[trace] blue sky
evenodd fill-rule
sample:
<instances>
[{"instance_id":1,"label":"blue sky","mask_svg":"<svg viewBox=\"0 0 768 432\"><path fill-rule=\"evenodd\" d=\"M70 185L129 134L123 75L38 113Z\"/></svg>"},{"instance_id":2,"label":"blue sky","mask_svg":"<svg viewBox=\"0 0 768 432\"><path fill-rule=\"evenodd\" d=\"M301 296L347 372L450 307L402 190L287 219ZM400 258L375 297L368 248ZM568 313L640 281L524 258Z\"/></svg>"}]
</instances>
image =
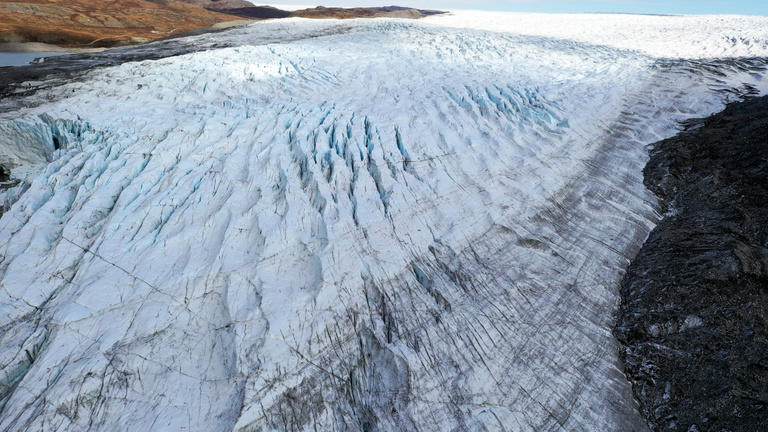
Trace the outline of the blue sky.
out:
<instances>
[{"instance_id":1,"label":"blue sky","mask_svg":"<svg viewBox=\"0 0 768 432\"><path fill-rule=\"evenodd\" d=\"M666 14L736 14L768 16L768 0L625 0L596 0L590 1L568 0L408 0L278 0L272 0L269 4L322 4L326 6L379 6L393 4L416 7L442 9L475 9L538 12L610 12Z\"/></svg>"}]
</instances>

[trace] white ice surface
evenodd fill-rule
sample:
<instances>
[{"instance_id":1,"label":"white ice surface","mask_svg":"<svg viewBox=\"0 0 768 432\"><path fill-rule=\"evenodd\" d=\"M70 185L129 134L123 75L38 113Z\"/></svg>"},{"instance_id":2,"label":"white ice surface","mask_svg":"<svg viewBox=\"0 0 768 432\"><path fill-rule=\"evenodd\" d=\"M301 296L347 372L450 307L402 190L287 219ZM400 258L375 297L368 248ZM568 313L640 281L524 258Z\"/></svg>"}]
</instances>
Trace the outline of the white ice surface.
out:
<instances>
[{"instance_id":1,"label":"white ice surface","mask_svg":"<svg viewBox=\"0 0 768 432\"><path fill-rule=\"evenodd\" d=\"M460 13L426 20L274 21L196 38L238 40L241 46L95 70L85 79L33 96L48 103L4 115L0 159L35 178L0 220L0 430L254 431L259 430L531 430L644 430L619 367L611 326L621 273L657 219L652 195L641 184L647 144L675 133L678 121L715 112L747 90L765 91L764 62L745 60L682 61L659 53L664 34L698 34L711 48L676 47L681 58L765 53L767 20L716 16L703 31L697 21L639 20L641 31L633 41L623 40L625 16L556 16L535 35L521 35L521 15ZM262 45L265 35L310 34L319 29L330 35ZM757 38L750 46L717 44L727 32ZM579 27L583 24L601 28L605 37Z\"/></svg>"},{"instance_id":2,"label":"white ice surface","mask_svg":"<svg viewBox=\"0 0 768 432\"><path fill-rule=\"evenodd\" d=\"M768 56L768 17L729 15L665 15L603 14L552 14L530 13L504 13L480 11L461 11L446 15L429 16L425 21L442 26L449 26L550 37L637 51L651 56L663 58L720 58L727 57Z\"/></svg>"}]
</instances>

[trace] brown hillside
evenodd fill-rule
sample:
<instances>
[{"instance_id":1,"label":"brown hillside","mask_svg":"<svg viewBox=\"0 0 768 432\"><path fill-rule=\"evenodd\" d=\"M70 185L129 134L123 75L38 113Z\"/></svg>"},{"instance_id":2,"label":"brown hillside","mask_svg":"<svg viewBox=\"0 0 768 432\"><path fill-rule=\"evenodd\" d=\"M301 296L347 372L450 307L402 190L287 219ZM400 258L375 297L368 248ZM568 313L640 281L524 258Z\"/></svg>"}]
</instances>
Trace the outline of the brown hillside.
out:
<instances>
[{"instance_id":1,"label":"brown hillside","mask_svg":"<svg viewBox=\"0 0 768 432\"><path fill-rule=\"evenodd\" d=\"M88 46L99 47L112 46L127 43L148 41L196 29L209 27L217 23L239 19L233 16L207 10L193 5L171 0L32 0L18 1L0 0L0 42L41 42L73 47Z\"/></svg>"},{"instance_id":2,"label":"brown hillside","mask_svg":"<svg viewBox=\"0 0 768 432\"><path fill-rule=\"evenodd\" d=\"M180 1L202 7L208 9L218 10L225 9L231 9L253 7L254 5L253 3L245 0L178 0Z\"/></svg>"}]
</instances>

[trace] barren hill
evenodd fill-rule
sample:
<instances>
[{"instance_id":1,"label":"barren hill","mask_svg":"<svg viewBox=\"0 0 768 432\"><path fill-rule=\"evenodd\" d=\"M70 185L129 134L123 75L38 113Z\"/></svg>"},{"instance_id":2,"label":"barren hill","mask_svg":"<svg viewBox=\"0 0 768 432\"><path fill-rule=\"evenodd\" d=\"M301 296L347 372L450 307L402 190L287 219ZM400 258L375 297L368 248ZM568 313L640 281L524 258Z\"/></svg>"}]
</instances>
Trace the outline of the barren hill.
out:
<instances>
[{"instance_id":1,"label":"barren hill","mask_svg":"<svg viewBox=\"0 0 768 432\"><path fill-rule=\"evenodd\" d=\"M199 28L208 27L221 22L236 20L237 17L207 10L198 6L171 0L119 0L105 1L83 0L34 0L18 1L0 0L0 42L41 42L69 46L112 46L125 43L148 41Z\"/></svg>"}]
</instances>

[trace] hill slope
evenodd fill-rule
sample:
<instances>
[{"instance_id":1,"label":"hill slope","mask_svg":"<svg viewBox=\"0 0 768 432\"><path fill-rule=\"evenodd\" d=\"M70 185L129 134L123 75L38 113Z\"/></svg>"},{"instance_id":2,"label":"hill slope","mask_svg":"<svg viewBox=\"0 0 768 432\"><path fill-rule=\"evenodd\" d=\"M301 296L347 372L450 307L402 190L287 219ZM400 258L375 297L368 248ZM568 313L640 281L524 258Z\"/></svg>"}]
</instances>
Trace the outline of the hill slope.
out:
<instances>
[{"instance_id":1,"label":"hill slope","mask_svg":"<svg viewBox=\"0 0 768 432\"><path fill-rule=\"evenodd\" d=\"M140 42L156 39L187 31L237 19L232 16L207 10L197 6L170 0L147 1L143 0L118 0L99 2L88 0L28 0L23 2L0 0L0 42L41 42L69 46L111 46L123 43Z\"/></svg>"}]
</instances>

